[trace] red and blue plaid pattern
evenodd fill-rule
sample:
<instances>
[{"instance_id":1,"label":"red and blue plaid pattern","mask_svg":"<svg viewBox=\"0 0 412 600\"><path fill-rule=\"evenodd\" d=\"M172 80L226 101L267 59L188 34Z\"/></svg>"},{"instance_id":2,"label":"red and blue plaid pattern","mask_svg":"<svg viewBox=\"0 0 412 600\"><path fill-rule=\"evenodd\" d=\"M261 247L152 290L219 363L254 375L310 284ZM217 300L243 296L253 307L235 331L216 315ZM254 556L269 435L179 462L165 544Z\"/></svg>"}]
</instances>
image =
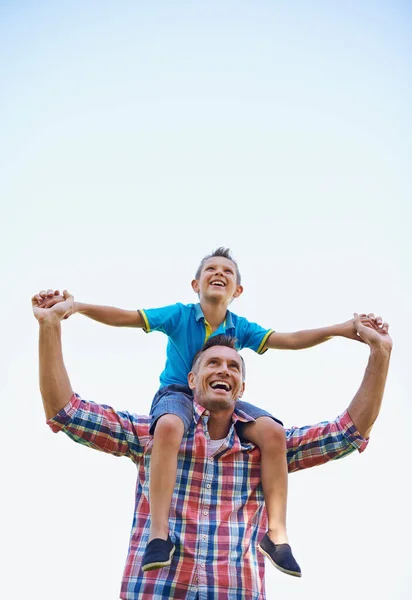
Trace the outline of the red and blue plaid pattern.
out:
<instances>
[{"instance_id":1,"label":"red and blue plaid pattern","mask_svg":"<svg viewBox=\"0 0 412 600\"><path fill-rule=\"evenodd\" d=\"M242 444L233 425L239 420L246 421L251 419L243 413L234 414L232 426L224 444L212 457L208 456L207 410L195 403L194 423L183 440L178 457L178 473L170 514L170 531L177 548L170 567L144 573L141 568L141 559L148 540L150 521L148 477L152 438L149 434L150 418L119 411L107 406L85 401L74 395L65 408L48 423L54 432L63 431L76 442L118 456L127 456L135 462L137 469L135 512L120 596L123 600L152 599L217 600L261 600L265 598L264 575L264 558L257 550L257 544L266 531L266 516L260 478L260 450L251 444ZM310 427L286 429L289 472L310 467L343 457L357 449L362 452L368 443L356 430L347 412L332 422L326 422Z\"/></svg>"}]
</instances>

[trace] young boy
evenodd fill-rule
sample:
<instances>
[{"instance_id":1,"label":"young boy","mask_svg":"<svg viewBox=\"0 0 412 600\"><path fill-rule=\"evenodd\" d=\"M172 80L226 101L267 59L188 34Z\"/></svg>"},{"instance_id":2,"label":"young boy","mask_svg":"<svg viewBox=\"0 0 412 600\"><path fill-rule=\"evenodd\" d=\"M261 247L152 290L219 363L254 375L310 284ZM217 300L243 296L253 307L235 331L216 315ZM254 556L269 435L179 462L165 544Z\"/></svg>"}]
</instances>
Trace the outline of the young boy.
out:
<instances>
[{"instance_id":1,"label":"young boy","mask_svg":"<svg viewBox=\"0 0 412 600\"><path fill-rule=\"evenodd\" d=\"M191 286L200 299L198 304L177 304L157 309L130 311L112 307L93 305L75 302L73 310L105 324L143 328L145 332L160 331L168 336L166 366L160 377L160 387L153 400L151 409L153 442L150 470L149 492L151 511L151 526L148 544L142 562L143 572L170 565L175 547L169 535L169 512L176 478L178 452L182 439L193 419L193 402L187 379L195 354L210 336L225 333L233 335L237 340L238 349L247 347L262 355L268 348L287 349L301 349L317 345L336 335L358 339L352 320L331 327L290 333L279 333L262 327L228 311L229 304L243 292L238 266L228 249L221 247L202 259ZM287 483L286 442L282 423L263 410L239 400L236 407L256 420L252 422L237 423L239 436L261 448L261 478L268 520L268 531L259 544L259 549L281 572L300 577L301 570L292 553L288 540L286 526ZM59 301L59 291L41 293L45 307ZM211 457L224 440L211 442ZM213 387L227 386L223 372L221 381L212 383Z\"/></svg>"}]
</instances>

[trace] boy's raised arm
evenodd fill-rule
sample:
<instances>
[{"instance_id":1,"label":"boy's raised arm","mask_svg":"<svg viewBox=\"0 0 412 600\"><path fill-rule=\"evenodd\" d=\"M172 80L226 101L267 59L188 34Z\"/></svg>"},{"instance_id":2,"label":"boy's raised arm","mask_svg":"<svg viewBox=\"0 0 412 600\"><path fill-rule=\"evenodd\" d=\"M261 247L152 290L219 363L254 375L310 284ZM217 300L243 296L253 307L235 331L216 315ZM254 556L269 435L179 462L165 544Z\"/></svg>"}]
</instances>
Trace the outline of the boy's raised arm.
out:
<instances>
[{"instance_id":1,"label":"boy's raised arm","mask_svg":"<svg viewBox=\"0 0 412 600\"><path fill-rule=\"evenodd\" d=\"M79 313L101 323L113 326L122 327L133 327L140 328L144 327L144 320L138 310L126 310L110 306L89 304L74 301L72 310L65 318L75 313ZM39 295L42 300L39 304L42 308L50 308L56 304L65 300L58 290L41 291Z\"/></svg>"},{"instance_id":2,"label":"boy's raised arm","mask_svg":"<svg viewBox=\"0 0 412 600\"><path fill-rule=\"evenodd\" d=\"M266 348L273 349L291 349L295 350L309 348L327 341L333 337L339 336L360 341L362 341L357 333L353 318L343 323L315 329L305 330L288 333L273 332L269 337L266 344Z\"/></svg>"}]
</instances>

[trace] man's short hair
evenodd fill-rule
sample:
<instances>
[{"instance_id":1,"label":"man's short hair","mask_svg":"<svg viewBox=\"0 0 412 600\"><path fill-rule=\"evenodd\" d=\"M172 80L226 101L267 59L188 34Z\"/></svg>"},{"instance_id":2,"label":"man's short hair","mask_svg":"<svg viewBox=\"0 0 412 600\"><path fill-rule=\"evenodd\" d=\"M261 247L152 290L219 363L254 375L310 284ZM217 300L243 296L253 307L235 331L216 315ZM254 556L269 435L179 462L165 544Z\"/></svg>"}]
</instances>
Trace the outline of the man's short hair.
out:
<instances>
[{"instance_id":1,"label":"man's short hair","mask_svg":"<svg viewBox=\"0 0 412 600\"><path fill-rule=\"evenodd\" d=\"M200 264L196 272L195 277L196 281L200 278L201 272L205 262L211 258L216 257L221 257L225 258L229 260L234 264L236 273L236 281L237 285L241 285L241 275L236 261L233 257L229 248L219 247L210 254L206 256L202 259Z\"/></svg>"},{"instance_id":2,"label":"man's short hair","mask_svg":"<svg viewBox=\"0 0 412 600\"><path fill-rule=\"evenodd\" d=\"M196 372L202 355L205 351L212 347L217 346L223 346L231 348L237 351L236 344L236 338L225 334L218 334L220 335L213 336L208 339L200 350L196 354L193 360L192 365L192 371ZM242 370L242 378L245 382L246 371L245 364L243 357L239 354L241 360Z\"/></svg>"}]
</instances>

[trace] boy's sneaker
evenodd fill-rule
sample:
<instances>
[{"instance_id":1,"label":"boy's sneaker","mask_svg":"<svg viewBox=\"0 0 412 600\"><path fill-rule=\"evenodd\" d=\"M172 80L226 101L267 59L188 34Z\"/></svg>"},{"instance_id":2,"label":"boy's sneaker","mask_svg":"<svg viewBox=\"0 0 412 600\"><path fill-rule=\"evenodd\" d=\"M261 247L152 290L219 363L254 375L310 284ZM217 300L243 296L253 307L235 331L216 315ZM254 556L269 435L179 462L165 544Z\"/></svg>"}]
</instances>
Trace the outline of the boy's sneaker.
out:
<instances>
[{"instance_id":1,"label":"boy's sneaker","mask_svg":"<svg viewBox=\"0 0 412 600\"><path fill-rule=\"evenodd\" d=\"M168 535L168 540L156 538L149 542L145 550L142 562L142 571L148 571L158 569L171 564L172 558L175 551L175 546Z\"/></svg>"},{"instance_id":2,"label":"boy's sneaker","mask_svg":"<svg viewBox=\"0 0 412 600\"><path fill-rule=\"evenodd\" d=\"M297 577L301 577L301 570L298 564L294 558L292 552L290 545L285 543L281 544L274 544L267 533L266 534L258 545L258 550L269 559L276 568L285 573Z\"/></svg>"}]
</instances>

